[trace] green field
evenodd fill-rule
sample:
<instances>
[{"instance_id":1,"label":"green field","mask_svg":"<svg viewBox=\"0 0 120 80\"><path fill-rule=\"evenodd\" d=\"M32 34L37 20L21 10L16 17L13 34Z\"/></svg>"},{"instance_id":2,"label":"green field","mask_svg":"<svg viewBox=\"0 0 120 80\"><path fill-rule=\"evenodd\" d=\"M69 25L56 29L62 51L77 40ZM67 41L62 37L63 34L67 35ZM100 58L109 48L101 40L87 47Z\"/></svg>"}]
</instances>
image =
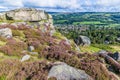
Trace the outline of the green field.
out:
<instances>
[{"instance_id":1,"label":"green field","mask_svg":"<svg viewBox=\"0 0 120 80\"><path fill-rule=\"evenodd\" d=\"M87 25L93 24L94 25L101 24L105 24L100 22L101 21L84 21L82 22L73 22L73 25L78 25L82 24Z\"/></svg>"},{"instance_id":2,"label":"green field","mask_svg":"<svg viewBox=\"0 0 120 80\"><path fill-rule=\"evenodd\" d=\"M63 24L78 25L89 25L94 26L92 25L96 26L95 25L99 26L103 25L101 26L107 26L105 27L110 26L111 27L116 26L120 26L120 13L118 12L114 13L110 12L111 13L108 12L104 13L106 12L101 13L103 12L83 12L79 13L80 12L76 13L55 13L51 15L53 15L54 23L55 24Z\"/></svg>"},{"instance_id":3,"label":"green field","mask_svg":"<svg viewBox=\"0 0 120 80\"><path fill-rule=\"evenodd\" d=\"M59 26L57 26L58 30L64 35L68 38L72 39L74 40L77 36L82 35L89 37L91 41L92 45L88 46L80 46L81 52L85 52L92 53L98 52L98 51L103 49L109 51L113 52L118 51L120 51L119 46L120 48L120 41L118 40L120 37L120 13L118 12L114 13L110 12L110 13L108 12L104 13L106 12L101 13L103 12L96 12L98 13L92 12L83 12L79 13L54 13L53 15L54 23L55 25L59 24ZM86 28L87 30L80 31L83 27L83 30L86 26L88 28ZM105 42L107 41L108 43Z\"/></svg>"}]
</instances>

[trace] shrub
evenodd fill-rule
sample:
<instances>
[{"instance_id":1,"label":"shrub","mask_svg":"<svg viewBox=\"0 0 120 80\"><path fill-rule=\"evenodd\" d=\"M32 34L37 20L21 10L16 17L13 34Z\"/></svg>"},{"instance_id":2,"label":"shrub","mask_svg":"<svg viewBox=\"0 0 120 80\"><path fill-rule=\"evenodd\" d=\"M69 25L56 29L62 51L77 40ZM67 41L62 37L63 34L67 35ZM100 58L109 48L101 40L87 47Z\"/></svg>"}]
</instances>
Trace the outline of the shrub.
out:
<instances>
[{"instance_id":1,"label":"shrub","mask_svg":"<svg viewBox=\"0 0 120 80\"><path fill-rule=\"evenodd\" d=\"M48 72L52 65L51 66L51 62L49 65L46 61L37 62L39 61L35 62L30 62L20 63L20 61L10 59L6 60L0 61L0 79L7 80L5 79L10 80L47 80L47 78Z\"/></svg>"},{"instance_id":2,"label":"shrub","mask_svg":"<svg viewBox=\"0 0 120 80\"><path fill-rule=\"evenodd\" d=\"M24 24L20 24L16 26L18 26L18 28L16 29L21 30L26 30L30 28L28 25Z\"/></svg>"},{"instance_id":3,"label":"shrub","mask_svg":"<svg viewBox=\"0 0 120 80\"><path fill-rule=\"evenodd\" d=\"M85 53L87 54L79 54L71 51L67 51L64 49L63 48L63 47L55 45L53 45L49 47L44 49L40 55L40 57L43 57L51 61L59 61L64 62L70 65L79 69L85 70L85 72L91 76L96 80L109 80L110 78L109 72L105 66L103 66L105 65L101 63L99 57L97 56L92 55Z\"/></svg>"},{"instance_id":4,"label":"shrub","mask_svg":"<svg viewBox=\"0 0 120 80\"><path fill-rule=\"evenodd\" d=\"M48 72L51 66L52 65L47 64L47 62L45 61L41 61L43 62L28 62L22 65L20 69L21 70L18 70L15 76L17 80L24 80L22 79L31 80L47 80L47 78Z\"/></svg>"},{"instance_id":5,"label":"shrub","mask_svg":"<svg viewBox=\"0 0 120 80\"><path fill-rule=\"evenodd\" d=\"M9 24L3 24L5 25L0 25L0 29L3 28L9 28L13 30L16 30L18 28L16 26Z\"/></svg>"},{"instance_id":6,"label":"shrub","mask_svg":"<svg viewBox=\"0 0 120 80\"><path fill-rule=\"evenodd\" d=\"M25 37L23 33L21 31L17 30L12 30L13 37L14 36L16 36Z\"/></svg>"},{"instance_id":7,"label":"shrub","mask_svg":"<svg viewBox=\"0 0 120 80\"><path fill-rule=\"evenodd\" d=\"M0 41L6 42L8 40L5 38L0 36Z\"/></svg>"},{"instance_id":8,"label":"shrub","mask_svg":"<svg viewBox=\"0 0 120 80\"><path fill-rule=\"evenodd\" d=\"M87 54L83 55L85 54L81 55L85 58L82 58L80 62L81 62L81 64L80 69L85 70L85 72L91 76L96 80L110 80L109 72L105 66L105 65L100 62L99 57L93 55Z\"/></svg>"},{"instance_id":9,"label":"shrub","mask_svg":"<svg viewBox=\"0 0 120 80\"><path fill-rule=\"evenodd\" d=\"M8 59L6 60L0 61L0 78L1 78L4 80L8 79L12 79L15 73L18 69L20 66L20 65L19 61L15 60L12 60ZM2 79L0 79L0 80L1 80Z\"/></svg>"},{"instance_id":10,"label":"shrub","mask_svg":"<svg viewBox=\"0 0 120 80\"><path fill-rule=\"evenodd\" d=\"M6 54L6 55L13 56L19 56L20 54L23 50L27 50L27 44L26 44L23 42L18 42L13 39L12 39L8 40L8 41L5 46L0 47L0 51Z\"/></svg>"},{"instance_id":11,"label":"shrub","mask_svg":"<svg viewBox=\"0 0 120 80\"><path fill-rule=\"evenodd\" d=\"M71 50L71 45L65 40L61 40L59 44L59 46L60 46L66 50Z\"/></svg>"}]
</instances>

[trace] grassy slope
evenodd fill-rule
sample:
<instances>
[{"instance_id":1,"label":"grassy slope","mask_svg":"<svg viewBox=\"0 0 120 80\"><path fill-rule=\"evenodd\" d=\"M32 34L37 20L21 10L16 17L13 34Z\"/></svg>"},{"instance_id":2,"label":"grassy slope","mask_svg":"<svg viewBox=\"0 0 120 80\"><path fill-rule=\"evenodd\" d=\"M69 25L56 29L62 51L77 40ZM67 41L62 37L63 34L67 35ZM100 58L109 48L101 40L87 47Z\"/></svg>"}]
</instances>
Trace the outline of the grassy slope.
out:
<instances>
[{"instance_id":1,"label":"grassy slope","mask_svg":"<svg viewBox=\"0 0 120 80\"><path fill-rule=\"evenodd\" d=\"M120 45L111 45L97 44L93 44L89 46L80 46L81 52L83 52L92 53L90 54L98 52L100 50L105 50L113 52L117 52L116 51L120 52Z\"/></svg>"}]
</instances>

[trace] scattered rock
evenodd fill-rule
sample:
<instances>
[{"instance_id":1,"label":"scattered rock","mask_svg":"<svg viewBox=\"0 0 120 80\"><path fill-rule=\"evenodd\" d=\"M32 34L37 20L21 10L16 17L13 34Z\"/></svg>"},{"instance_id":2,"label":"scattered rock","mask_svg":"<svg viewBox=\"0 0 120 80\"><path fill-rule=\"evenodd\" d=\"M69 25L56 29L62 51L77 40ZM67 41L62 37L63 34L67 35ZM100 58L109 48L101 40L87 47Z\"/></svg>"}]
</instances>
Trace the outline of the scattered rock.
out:
<instances>
[{"instance_id":1,"label":"scattered rock","mask_svg":"<svg viewBox=\"0 0 120 80\"><path fill-rule=\"evenodd\" d=\"M33 52L31 51L35 50L34 46L29 46L28 49L28 51Z\"/></svg>"},{"instance_id":2,"label":"scattered rock","mask_svg":"<svg viewBox=\"0 0 120 80\"><path fill-rule=\"evenodd\" d=\"M114 60L119 61L120 61L120 53L116 51L117 52L113 53L103 52L104 53L109 53L107 55L113 58Z\"/></svg>"},{"instance_id":3,"label":"scattered rock","mask_svg":"<svg viewBox=\"0 0 120 80\"><path fill-rule=\"evenodd\" d=\"M12 36L12 32L10 28L4 28L0 29L0 36L7 38L11 38Z\"/></svg>"},{"instance_id":4,"label":"scattered rock","mask_svg":"<svg viewBox=\"0 0 120 80\"><path fill-rule=\"evenodd\" d=\"M22 57L21 62L23 62L30 59L30 55L26 55Z\"/></svg>"},{"instance_id":5,"label":"scattered rock","mask_svg":"<svg viewBox=\"0 0 120 80\"><path fill-rule=\"evenodd\" d=\"M115 52L113 55L113 58L118 61L120 61L120 53L119 52Z\"/></svg>"},{"instance_id":6,"label":"scattered rock","mask_svg":"<svg viewBox=\"0 0 120 80\"><path fill-rule=\"evenodd\" d=\"M120 37L116 37L118 38L116 40L120 42Z\"/></svg>"},{"instance_id":7,"label":"scattered rock","mask_svg":"<svg viewBox=\"0 0 120 80\"><path fill-rule=\"evenodd\" d=\"M51 15L47 13L43 10L39 10L32 8L19 8L21 9L17 9L5 12L0 13L0 19L1 21L5 21L9 24L11 24L16 27L18 27L19 24L27 25L28 27L33 28L43 28L41 30L44 32L49 32L51 36L54 34L55 30L53 24L53 19ZM11 21L13 22L8 22ZM27 24L28 23L30 24Z\"/></svg>"},{"instance_id":8,"label":"scattered rock","mask_svg":"<svg viewBox=\"0 0 120 80\"><path fill-rule=\"evenodd\" d=\"M110 41L106 40L105 41L104 43L106 44L110 44Z\"/></svg>"},{"instance_id":9,"label":"scattered rock","mask_svg":"<svg viewBox=\"0 0 120 80\"><path fill-rule=\"evenodd\" d=\"M50 70L48 76L48 78L53 77L57 78L57 80L94 80L82 70L79 70L72 67L64 63L57 63L54 65L53 66Z\"/></svg>"},{"instance_id":10,"label":"scattered rock","mask_svg":"<svg viewBox=\"0 0 120 80\"><path fill-rule=\"evenodd\" d=\"M91 43L90 39L86 36L80 36L78 37L74 40L77 45L84 45L82 46L86 45L87 45L87 46L91 44Z\"/></svg>"}]
</instances>

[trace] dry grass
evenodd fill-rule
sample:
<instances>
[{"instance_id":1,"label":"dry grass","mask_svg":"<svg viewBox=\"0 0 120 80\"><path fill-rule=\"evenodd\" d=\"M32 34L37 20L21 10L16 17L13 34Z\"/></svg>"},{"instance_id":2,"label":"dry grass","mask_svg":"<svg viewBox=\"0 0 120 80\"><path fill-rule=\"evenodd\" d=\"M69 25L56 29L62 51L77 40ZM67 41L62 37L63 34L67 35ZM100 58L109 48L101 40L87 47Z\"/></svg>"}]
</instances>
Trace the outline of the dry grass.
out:
<instances>
[{"instance_id":1,"label":"dry grass","mask_svg":"<svg viewBox=\"0 0 120 80\"><path fill-rule=\"evenodd\" d=\"M120 52L120 46L114 45L109 46L111 47L115 50L113 51L116 51Z\"/></svg>"}]
</instances>

